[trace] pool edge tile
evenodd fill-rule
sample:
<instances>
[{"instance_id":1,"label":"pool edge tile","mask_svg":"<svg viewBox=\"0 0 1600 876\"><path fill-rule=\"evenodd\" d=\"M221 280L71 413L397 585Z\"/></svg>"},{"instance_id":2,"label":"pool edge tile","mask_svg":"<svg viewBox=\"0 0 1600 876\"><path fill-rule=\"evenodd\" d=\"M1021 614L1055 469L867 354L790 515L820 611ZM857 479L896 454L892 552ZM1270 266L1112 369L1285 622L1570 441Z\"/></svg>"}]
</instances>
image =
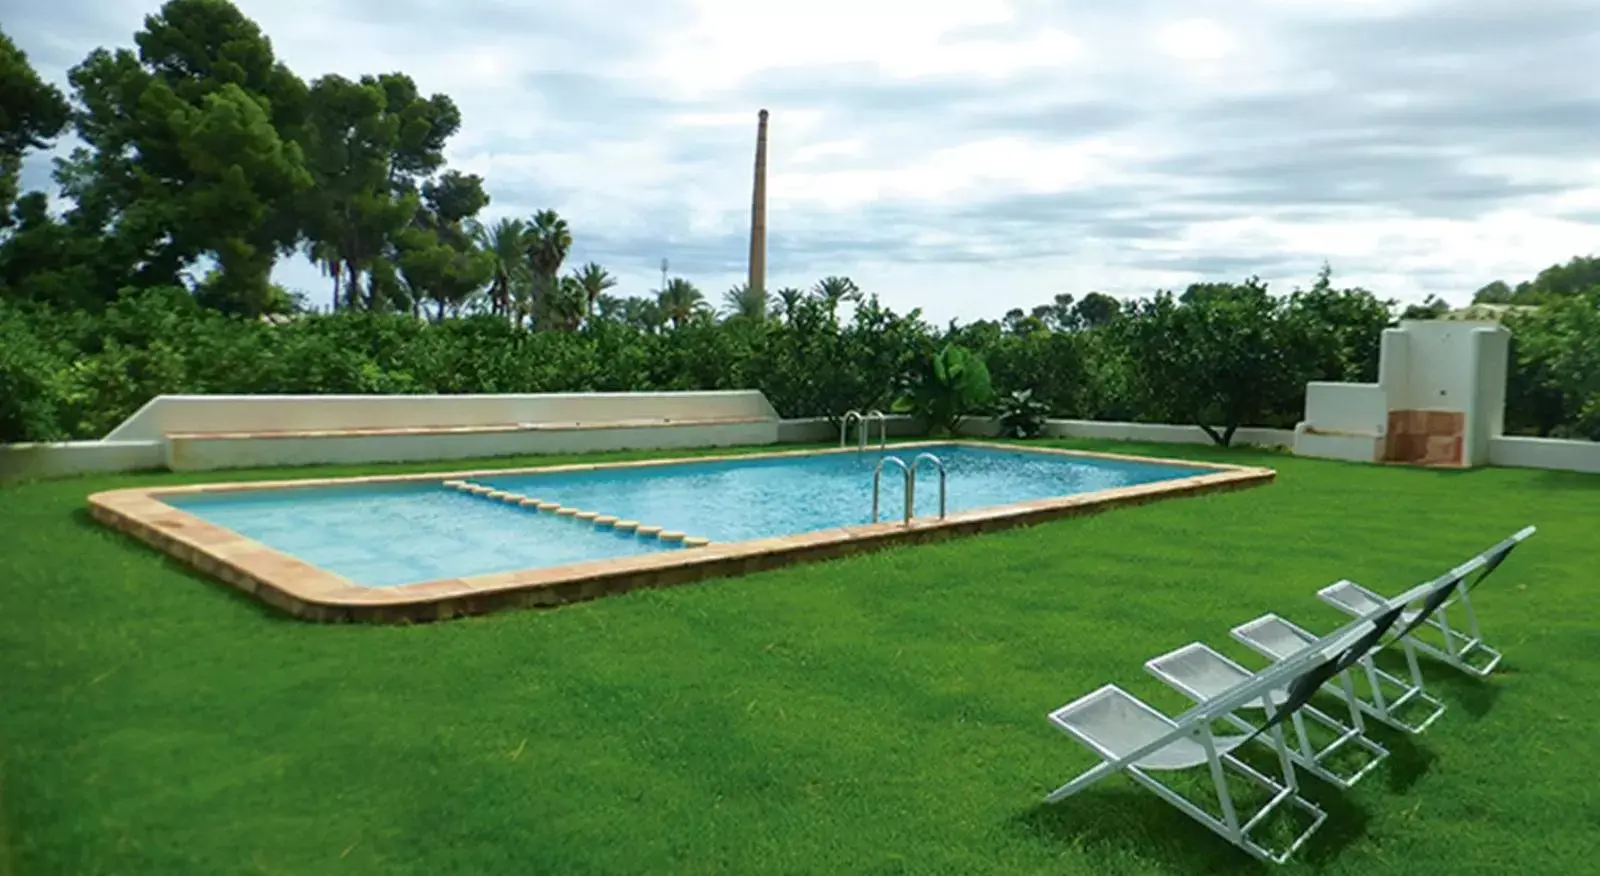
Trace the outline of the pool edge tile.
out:
<instances>
[{"instance_id":1,"label":"pool edge tile","mask_svg":"<svg viewBox=\"0 0 1600 876\"><path fill-rule=\"evenodd\" d=\"M408 482L776 458L859 452L855 447L699 456L523 468L128 488L98 492L88 497L90 516L286 613L306 620L396 622L432 621L514 607L554 606L647 587L673 586L710 578L748 574L792 563L832 559L871 550L1030 525L1171 497L1199 495L1272 483L1278 473L1271 468L959 440L902 442L889 447L903 450L932 446L966 446L1026 453L1045 453L1203 470L1198 474L1061 497L1054 497L904 521L889 521L575 563L568 565L421 582L395 587L365 587L160 501L162 497L202 493Z\"/></svg>"}]
</instances>

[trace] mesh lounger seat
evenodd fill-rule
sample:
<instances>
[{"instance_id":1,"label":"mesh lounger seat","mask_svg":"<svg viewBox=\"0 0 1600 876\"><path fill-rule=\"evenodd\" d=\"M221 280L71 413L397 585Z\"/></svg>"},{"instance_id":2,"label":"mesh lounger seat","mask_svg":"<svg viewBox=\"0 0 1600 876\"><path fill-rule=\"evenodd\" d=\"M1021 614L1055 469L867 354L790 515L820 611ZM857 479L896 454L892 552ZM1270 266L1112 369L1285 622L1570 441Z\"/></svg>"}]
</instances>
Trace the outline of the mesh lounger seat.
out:
<instances>
[{"instance_id":1,"label":"mesh lounger seat","mask_svg":"<svg viewBox=\"0 0 1600 876\"><path fill-rule=\"evenodd\" d=\"M1412 734L1420 734L1445 712L1444 704L1423 689L1420 673L1416 668L1414 655L1407 646L1408 660L1413 670L1411 681L1403 680L1377 667L1368 654L1359 660L1366 674L1372 697L1370 701L1359 697L1347 672L1340 677L1340 685L1327 684L1324 690L1351 705L1357 730L1365 731L1360 715L1366 715L1388 725ZM1317 640L1315 635L1278 615L1270 613L1231 629L1230 636L1270 660L1279 661L1287 659ZM1396 714L1399 709L1414 701L1423 704L1431 711L1421 721L1407 721ZM1384 694L1385 684L1400 693L1392 698Z\"/></svg>"},{"instance_id":2,"label":"mesh lounger seat","mask_svg":"<svg viewBox=\"0 0 1600 876\"><path fill-rule=\"evenodd\" d=\"M1388 755L1387 749L1365 736L1360 728L1361 716L1358 708L1351 704L1351 720L1356 726L1347 725L1308 704L1290 716L1295 732L1295 744L1289 748L1289 758L1299 767L1341 788L1350 788L1379 765ZM1207 645L1195 642L1148 661L1144 666L1156 677L1197 702L1214 698L1250 678L1252 674L1249 670ZM1363 749L1368 756L1353 773L1342 774L1325 765L1324 761L1348 745ZM1241 709L1260 710L1264 718L1288 701L1286 688L1268 690L1261 699L1249 701ZM1333 741L1320 748L1315 747L1305 727L1308 718L1332 733ZM1254 733L1259 728L1235 712L1228 713L1225 720L1247 733Z\"/></svg>"},{"instance_id":3,"label":"mesh lounger seat","mask_svg":"<svg viewBox=\"0 0 1600 876\"><path fill-rule=\"evenodd\" d=\"M1265 775L1231 755L1251 737L1245 735L1214 737L1209 722L1202 722L1179 734L1180 724L1114 685L1108 684L1050 713L1049 718L1056 727L1108 761L1117 761L1166 736L1172 737L1165 745L1136 757L1122 769L1134 780L1229 841L1261 859L1281 864L1310 837L1326 818L1326 812L1298 795L1285 753L1286 780L1281 782ZM1249 833L1269 815L1286 803L1309 813L1312 823L1285 849L1275 851L1257 842ZM1220 819L1150 775L1154 772L1185 770L1207 765L1223 815ZM1238 813L1224 771L1231 771L1266 789L1272 796L1254 813ZM1057 802L1079 789L1070 783L1049 795L1046 802Z\"/></svg>"},{"instance_id":4,"label":"mesh lounger seat","mask_svg":"<svg viewBox=\"0 0 1600 876\"><path fill-rule=\"evenodd\" d=\"M1407 634L1407 643L1412 648L1475 676L1486 677L1500 664L1503 654L1484 643L1476 615L1471 604L1469 593L1498 568L1516 546L1535 532L1535 527L1527 527L1450 573L1445 579L1453 591L1435 606L1432 613L1419 609L1406 612L1401 621L1408 627L1414 627L1416 620L1437 633L1441 644L1435 644ZM1352 581L1343 580L1317 591L1320 600L1348 614L1359 617L1387 604L1388 599ZM1448 610L1458 603L1465 619L1466 631L1454 629L1449 623ZM1413 677L1420 678L1419 674L1413 665ZM1414 659L1408 649L1408 659Z\"/></svg>"},{"instance_id":5,"label":"mesh lounger seat","mask_svg":"<svg viewBox=\"0 0 1600 876\"><path fill-rule=\"evenodd\" d=\"M1313 643L1289 659L1250 676L1223 693L1198 704L1176 719L1169 718L1114 685L1108 685L1050 713L1049 719L1056 727L1099 755L1103 761L1049 794L1046 802L1060 801L1115 773L1122 772L1229 841L1260 859L1282 864L1325 822L1326 813L1300 795L1282 728L1332 676L1345 673L1349 666L1366 657L1400 616L1398 608L1368 617ZM1214 816L1152 777L1149 773L1198 767L1207 764L1223 817ZM1249 832L1286 803L1310 815L1310 824L1283 849L1276 852L1254 839ZM1285 693L1264 724L1247 735L1217 737L1212 730L1212 722L1280 688ZM1233 756L1233 751L1269 732L1279 756L1284 781L1269 778ZM1229 792L1225 768L1241 774L1271 791L1268 801L1241 821Z\"/></svg>"}]
</instances>

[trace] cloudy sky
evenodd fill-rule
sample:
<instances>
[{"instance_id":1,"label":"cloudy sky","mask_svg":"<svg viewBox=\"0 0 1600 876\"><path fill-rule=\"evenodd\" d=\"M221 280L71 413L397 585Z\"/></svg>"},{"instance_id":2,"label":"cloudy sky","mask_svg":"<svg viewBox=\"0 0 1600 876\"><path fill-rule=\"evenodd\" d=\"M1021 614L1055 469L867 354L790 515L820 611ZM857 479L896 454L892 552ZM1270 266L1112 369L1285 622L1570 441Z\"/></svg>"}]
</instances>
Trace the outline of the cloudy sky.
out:
<instances>
[{"instance_id":1,"label":"cloudy sky","mask_svg":"<svg viewBox=\"0 0 1600 876\"><path fill-rule=\"evenodd\" d=\"M405 70L428 92L447 92L461 105L465 125L448 152L452 165L485 177L494 217L556 207L575 229L573 264L597 259L622 278L621 293L643 294L658 286L661 258L717 300L745 271L756 110L771 115L768 287L807 286L826 274L846 274L899 310L920 307L934 320L981 318L1095 288L1123 296L1257 274L1285 291L1331 261L1337 278L1407 302L1435 293L1459 305L1489 279L1519 280L1576 254L1600 253L1600 15L1593 0L578 0L246 0L240 3L301 77ZM7 9L5 26L45 75L64 83L66 69L96 45L126 46L155 0L42 0ZM279 268L279 279L326 302L328 283L300 259ZM37 184L48 167L35 159L28 174Z\"/></svg>"}]
</instances>

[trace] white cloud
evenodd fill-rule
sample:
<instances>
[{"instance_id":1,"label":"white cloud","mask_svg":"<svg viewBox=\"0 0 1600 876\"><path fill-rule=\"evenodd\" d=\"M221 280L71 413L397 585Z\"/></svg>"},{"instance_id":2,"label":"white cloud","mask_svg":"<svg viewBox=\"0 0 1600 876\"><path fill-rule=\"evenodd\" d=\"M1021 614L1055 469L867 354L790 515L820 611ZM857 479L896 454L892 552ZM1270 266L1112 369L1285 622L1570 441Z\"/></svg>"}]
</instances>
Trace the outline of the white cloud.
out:
<instances>
[{"instance_id":1,"label":"white cloud","mask_svg":"<svg viewBox=\"0 0 1600 876\"><path fill-rule=\"evenodd\" d=\"M620 291L641 294L659 284L658 261L666 256L713 296L743 277L757 108L771 109L769 285L808 285L826 274L848 274L897 309L923 308L932 319L993 317L1064 291L1130 294L1258 273L1278 286L1307 282L1326 258L1340 280L1411 302L1436 293L1459 303L1490 279L1519 281L1600 241L1600 170L1591 146L1600 136L1600 23L1584 0L1224 0L1198 5L1177 0L680 0L546 0L535 7L476 0L244 0L281 55L301 76L408 71L424 91L450 93L466 119L449 152L453 165L486 177L493 217L555 207L570 219L577 242L572 260L600 259L623 277ZM127 45L152 1L59 0L8 13L7 29L53 79L97 44ZM325 282L307 265L287 262L280 277L326 296Z\"/></svg>"},{"instance_id":2,"label":"white cloud","mask_svg":"<svg viewBox=\"0 0 1600 876\"><path fill-rule=\"evenodd\" d=\"M1156 36L1156 44L1163 53L1179 59L1195 61L1215 61L1233 54L1236 48L1236 41L1232 33L1217 22L1202 18L1187 18L1172 22L1161 27Z\"/></svg>"}]
</instances>

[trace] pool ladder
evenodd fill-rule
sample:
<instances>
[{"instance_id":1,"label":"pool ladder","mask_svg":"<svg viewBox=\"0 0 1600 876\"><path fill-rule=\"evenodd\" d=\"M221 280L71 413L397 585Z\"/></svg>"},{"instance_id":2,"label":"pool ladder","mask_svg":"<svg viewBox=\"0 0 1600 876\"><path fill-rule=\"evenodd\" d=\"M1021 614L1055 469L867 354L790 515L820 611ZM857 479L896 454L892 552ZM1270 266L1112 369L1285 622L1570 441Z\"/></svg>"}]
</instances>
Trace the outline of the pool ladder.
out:
<instances>
[{"instance_id":1,"label":"pool ladder","mask_svg":"<svg viewBox=\"0 0 1600 876\"><path fill-rule=\"evenodd\" d=\"M841 423L840 440L840 449L845 447L850 424L855 420L858 424L858 452L865 451L870 440L871 422L876 419L879 423L880 449L885 448L887 443L887 418L881 411L871 410L865 413L855 410L851 410L845 414Z\"/></svg>"},{"instance_id":2,"label":"pool ladder","mask_svg":"<svg viewBox=\"0 0 1600 876\"><path fill-rule=\"evenodd\" d=\"M874 471L872 502L872 523L878 523L880 514L880 492L883 467L892 464L899 467L903 473L905 502L903 523L909 525L915 513L915 484L917 472L925 460L935 466L939 477L939 519L945 519L947 508L947 471L943 462L935 454L924 452L915 457L909 466L898 456L885 456L879 462Z\"/></svg>"}]
</instances>

